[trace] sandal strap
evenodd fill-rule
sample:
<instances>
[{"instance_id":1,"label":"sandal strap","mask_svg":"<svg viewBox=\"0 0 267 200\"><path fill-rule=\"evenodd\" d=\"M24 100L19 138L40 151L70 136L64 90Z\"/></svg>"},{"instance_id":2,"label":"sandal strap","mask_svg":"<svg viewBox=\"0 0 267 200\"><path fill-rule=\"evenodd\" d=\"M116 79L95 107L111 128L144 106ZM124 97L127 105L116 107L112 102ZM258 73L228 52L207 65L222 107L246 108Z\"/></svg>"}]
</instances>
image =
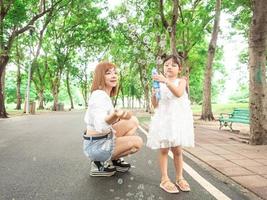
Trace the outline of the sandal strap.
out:
<instances>
[{"instance_id":1,"label":"sandal strap","mask_svg":"<svg viewBox=\"0 0 267 200\"><path fill-rule=\"evenodd\" d=\"M189 183L183 178L181 179L176 180L176 184L180 185L182 183L180 182L184 182L182 184L186 187L190 187Z\"/></svg>"},{"instance_id":2,"label":"sandal strap","mask_svg":"<svg viewBox=\"0 0 267 200\"><path fill-rule=\"evenodd\" d=\"M160 183L164 184L168 182L171 182L170 179L164 179L160 181L162 182Z\"/></svg>"},{"instance_id":3,"label":"sandal strap","mask_svg":"<svg viewBox=\"0 0 267 200\"><path fill-rule=\"evenodd\" d=\"M185 185L189 185L189 183L187 182L188 181L183 178L182 178L175 181L179 184L182 182L186 183L185 184Z\"/></svg>"}]
</instances>

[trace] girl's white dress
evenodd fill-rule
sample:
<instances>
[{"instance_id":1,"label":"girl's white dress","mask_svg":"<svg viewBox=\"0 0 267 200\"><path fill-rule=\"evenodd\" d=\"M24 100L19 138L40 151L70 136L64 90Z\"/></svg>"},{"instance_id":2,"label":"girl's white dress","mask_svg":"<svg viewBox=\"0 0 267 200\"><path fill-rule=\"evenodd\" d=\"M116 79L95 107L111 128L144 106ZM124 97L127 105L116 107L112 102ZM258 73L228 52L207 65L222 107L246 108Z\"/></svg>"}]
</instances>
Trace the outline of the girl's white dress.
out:
<instances>
[{"instance_id":1,"label":"girl's white dress","mask_svg":"<svg viewBox=\"0 0 267 200\"><path fill-rule=\"evenodd\" d=\"M147 141L147 146L153 149L165 148L172 147L180 146L187 147L194 147L194 135L193 116L190 103L187 92L185 90L183 96L179 97L174 96L172 92L168 89L166 85L160 82L160 91L161 97L158 106L155 110L155 114L151 119ZM178 86L180 79L177 79L173 82Z\"/></svg>"}]
</instances>

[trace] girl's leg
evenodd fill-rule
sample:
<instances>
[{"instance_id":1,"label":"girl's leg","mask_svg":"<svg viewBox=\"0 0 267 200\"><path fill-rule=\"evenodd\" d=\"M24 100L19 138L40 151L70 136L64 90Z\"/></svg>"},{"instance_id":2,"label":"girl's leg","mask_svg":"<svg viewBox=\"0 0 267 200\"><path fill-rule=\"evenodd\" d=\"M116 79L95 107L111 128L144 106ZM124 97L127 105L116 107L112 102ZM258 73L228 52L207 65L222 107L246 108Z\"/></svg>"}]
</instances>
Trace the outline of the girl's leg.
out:
<instances>
[{"instance_id":1,"label":"girl's leg","mask_svg":"<svg viewBox=\"0 0 267 200\"><path fill-rule=\"evenodd\" d=\"M112 160L116 160L124 156L135 153L140 150L141 146L142 146L143 142L141 138L142 137L136 136L126 136L122 137L117 137L116 140L115 149L113 153Z\"/></svg>"},{"instance_id":2,"label":"girl's leg","mask_svg":"<svg viewBox=\"0 0 267 200\"><path fill-rule=\"evenodd\" d=\"M116 136L119 137L124 136L128 136L133 135L136 131L138 127L139 123L137 118L134 116L133 116L128 120L121 120L113 125L112 127L116 130Z\"/></svg>"},{"instance_id":3,"label":"girl's leg","mask_svg":"<svg viewBox=\"0 0 267 200\"><path fill-rule=\"evenodd\" d=\"M184 179L183 174L183 158L182 149L179 145L178 147L172 147L171 150L173 154L174 159L174 163L176 172L176 183L182 191L190 191L190 187L186 180Z\"/></svg>"},{"instance_id":4,"label":"girl's leg","mask_svg":"<svg viewBox=\"0 0 267 200\"><path fill-rule=\"evenodd\" d=\"M159 161L161 173L161 180L160 187L164 190L169 193L177 193L179 192L175 185L171 182L168 176L168 156L169 148L161 148L159 152Z\"/></svg>"},{"instance_id":5,"label":"girl's leg","mask_svg":"<svg viewBox=\"0 0 267 200\"><path fill-rule=\"evenodd\" d=\"M176 180L184 178L183 177L183 158L182 151L181 147L172 147L171 150L173 154L174 159L174 163L176 172Z\"/></svg>"},{"instance_id":6,"label":"girl's leg","mask_svg":"<svg viewBox=\"0 0 267 200\"><path fill-rule=\"evenodd\" d=\"M159 161L161 173L161 180L169 179L168 174L168 156L169 148L161 148L159 154Z\"/></svg>"}]
</instances>

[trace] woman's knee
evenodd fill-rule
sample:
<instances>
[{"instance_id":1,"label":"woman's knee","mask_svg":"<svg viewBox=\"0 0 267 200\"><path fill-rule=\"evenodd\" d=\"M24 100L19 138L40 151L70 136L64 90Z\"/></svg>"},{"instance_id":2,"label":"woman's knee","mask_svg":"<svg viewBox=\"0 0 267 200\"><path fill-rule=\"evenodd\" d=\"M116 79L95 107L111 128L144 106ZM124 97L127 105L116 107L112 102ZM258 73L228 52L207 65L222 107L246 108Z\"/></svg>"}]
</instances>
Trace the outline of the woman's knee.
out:
<instances>
[{"instance_id":1,"label":"woman's knee","mask_svg":"<svg viewBox=\"0 0 267 200\"><path fill-rule=\"evenodd\" d=\"M133 128L138 128L139 124L139 122L137 118L138 117L132 116L130 119L131 125L132 123Z\"/></svg>"},{"instance_id":2,"label":"woman's knee","mask_svg":"<svg viewBox=\"0 0 267 200\"><path fill-rule=\"evenodd\" d=\"M137 136L132 136L135 138L132 138L132 145L131 146L136 148L139 149L142 147L143 143L143 141L141 137Z\"/></svg>"}]
</instances>

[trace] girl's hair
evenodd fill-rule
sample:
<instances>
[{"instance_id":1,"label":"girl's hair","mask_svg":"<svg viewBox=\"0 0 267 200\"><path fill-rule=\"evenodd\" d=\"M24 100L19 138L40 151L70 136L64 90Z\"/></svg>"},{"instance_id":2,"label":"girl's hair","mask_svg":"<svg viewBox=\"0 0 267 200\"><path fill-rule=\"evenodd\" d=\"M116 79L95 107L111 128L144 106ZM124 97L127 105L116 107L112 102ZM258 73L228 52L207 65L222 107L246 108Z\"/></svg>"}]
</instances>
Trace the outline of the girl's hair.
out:
<instances>
[{"instance_id":1,"label":"girl's hair","mask_svg":"<svg viewBox=\"0 0 267 200\"><path fill-rule=\"evenodd\" d=\"M166 56L163 61L163 66L164 64L164 63L168 61L170 59L171 59L177 64L178 64L180 71L182 67L180 58L179 58L176 56L172 54L173 55Z\"/></svg>"},{"instance_id":2,"label":"girl's hair","mask_svg":"<svg viewBox=\"0 0 267 200\"><path fill-rule=\"evenodd\" d=\"M182 66L180 58L172 54L173 55L166 56L163 61L163 66L164 64L164 63L168 61L169 59L173 59L173 61L177 64L178 64L180 71L182 68ZM189 83L187 79L186 82L186 91L189 95L189 84L188 86Z\"/></svg>"},{"instance_id":3,"label":"girl's hair","mask_svg":"<svg viewBox=\"0 0 267 200\"><path fill-rule=\"evenodd\" d=\"M91 88L91 92L95 91L96 90L102 90L106 87L105 82L105 73L110 69L115 68L117 67L113 64L109 62L105 61L106 62L101 62L98 64L97 65L94 71L94 75L92 84ZM112 97L116 95L117 93L118 87L118 83L117 86L112 88L110 95Z\"/></svg>"}]
</instances>

